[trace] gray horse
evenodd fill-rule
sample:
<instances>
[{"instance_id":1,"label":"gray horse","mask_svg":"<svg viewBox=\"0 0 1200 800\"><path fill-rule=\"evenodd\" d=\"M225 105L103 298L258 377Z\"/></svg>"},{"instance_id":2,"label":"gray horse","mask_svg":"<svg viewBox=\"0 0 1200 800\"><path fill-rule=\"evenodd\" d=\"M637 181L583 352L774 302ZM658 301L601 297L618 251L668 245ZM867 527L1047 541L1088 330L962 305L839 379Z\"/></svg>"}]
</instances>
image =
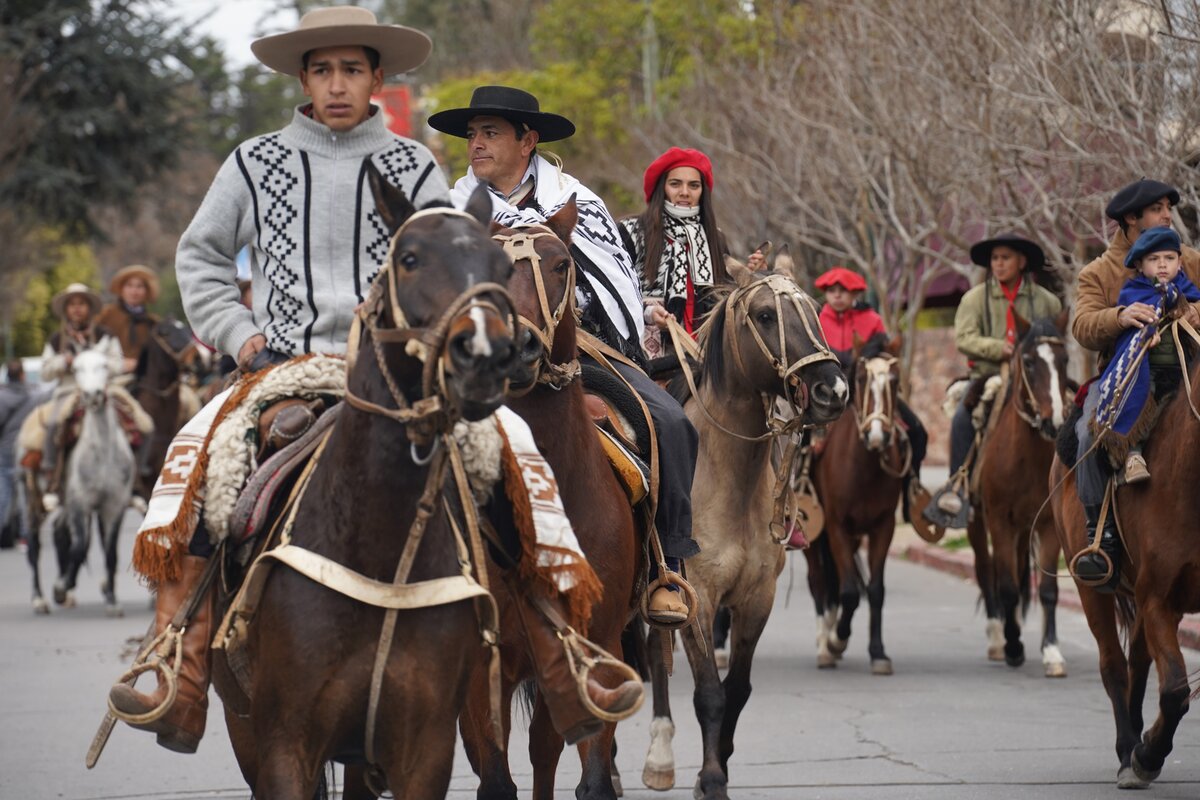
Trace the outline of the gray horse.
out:
<instances>
[{"instance_id":1,"label":"gray horse","mask_svg":"<svg viewBox=\"0 0 1200 800\"><path fill-rule=\"evenodd\" d=\"M134 477L134 457L128 440L118 420L116 408L108 393L108 382L113 366L112 351L107 339L97 347L79 354L73 359L72 372L82 405L85 410L78 439L67 461L62 508L48 515L47 523L52 523L60 570L54 586L55 603L69 607L75 605L74 590L79 570L86 559L90 544L93 515L98 521L105 555L106 575L102 585L108 616L120 616L124 613L115 598L115 575L117 560L117 539L124 513L130 502Z\"/></svg>"}]
</instances>

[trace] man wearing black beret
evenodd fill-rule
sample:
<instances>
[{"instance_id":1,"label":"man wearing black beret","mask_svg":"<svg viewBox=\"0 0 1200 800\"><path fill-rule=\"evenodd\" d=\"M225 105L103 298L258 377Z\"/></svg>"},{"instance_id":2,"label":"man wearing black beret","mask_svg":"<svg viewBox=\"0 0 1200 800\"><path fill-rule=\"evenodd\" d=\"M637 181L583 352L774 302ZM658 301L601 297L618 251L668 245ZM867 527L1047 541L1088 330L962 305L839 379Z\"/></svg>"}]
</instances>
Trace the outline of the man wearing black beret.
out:
<instances>
[{"instance_id":1,"label":"man wearing black beret","mask_svg":"<svg viewBox=\"0 0 1200 800\"><path fill-rule=\"evenodd\" d=\"M1156 321L1155 308L1145 303L1118 306L1118 295L1129 273L1123 263L1133 244L1144 230L1172 225L1171 209L1181 200L1178 191L1167 183L1143 178L1118 191L1106 208L1106 215L1121 226L1104 253L1086 266L1078 276L1075 319L1071 331L1082 347L1098 352L1097 371L1102 371L1113 354L1114 345L1122 331L1132 327L1141 328ZM1093 542L1110 469L1106 459L1092 453L1078 462L1075 485L1086 516L1088 543ZM1093 438L1087 421L1095 417L1099 391L1094 385L1089 387L1082 416L1076 426L1078 439L1077 460L1090 450ZM1194 284L1200 277L1200 252L1185 245L1182 249L1182 269ZM1119 555L1114 515L1108 514L1102 535L1102 548L1113 557ZM1200 325L1200 304L1193 303L1186 311L1185 318L1195 326ZM1115 591L1115 569L1114 578L1099 590Z\"/></svg>"}]
</instances>

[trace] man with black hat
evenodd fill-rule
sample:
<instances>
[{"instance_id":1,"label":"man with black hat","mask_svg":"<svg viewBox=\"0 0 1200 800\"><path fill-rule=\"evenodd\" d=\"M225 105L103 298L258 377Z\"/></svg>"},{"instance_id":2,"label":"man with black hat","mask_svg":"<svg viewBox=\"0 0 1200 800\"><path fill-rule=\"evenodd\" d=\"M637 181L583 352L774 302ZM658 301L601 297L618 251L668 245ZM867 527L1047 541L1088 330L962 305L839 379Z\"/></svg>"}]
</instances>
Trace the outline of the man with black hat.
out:
<instances>
[{"instance_id":1,"label":"man with black hat","mask_svg":"<svg viewBox=\"0 0 1200 800\"><path fill-rule=\"evenodd\" d=\"M468 107L440 111L428 119L431 128L467 140L470 165L467 174L456 182L451 196L460 208L481 180L491 184L494 220L508 227L542 224L574 196L580 218L572 237L571 250L575 263L582 326L625 358L609 358L617 372L639 393L651 413L659 443L660 493L656 524L669 569L679 572L682 560L700 551L692 535L691 489L698 449L698 434L677 402L640 370L644 324L640 282L623 245L617 226L600 197L537 151L537 145L573 136L576 126L563 116L541 111L538 99L528 92L505 86L482 86L475 89ZM649 602L651 618L668 624L686 619L687 608L676 591L663 587L655 591Z\"/></svg>"},{"instance_id":2,"label":"man with black hat","mask_svg":"<svg viewBox=\"0 0 1200 800\"><path fill-rule=\"evenodd\" d=\"M1155 323L1157 316L1153 306L1138 302L1123 306L1117 304L1121 289L1129 275L1125 260L1137 239L1145 230L1172 226L1172 208L1181 200L1178 191L1167 183L1143 178L1121 188L1106 207L1106 215L1118 224L1119 229L1104 253L1086 266L1078 276L1075 319L1071 331L1081 346L1097 352L1097 368L1101 372L1112 357L1114 345L1123 331ZM1106 485L1112 474L1107 460L1091 450L1093 438L1088 421L1095 418L1099 395L1094 385L1088 384L1082 415L1077 423L1076 488L1085 512L1088 545L1094 542ZM1119 538L1114 515L1108 514L1101 536L1101 547L1113 562L1113 573L1099 591L1114 592L1119 580ZM1200 252L1188 246L1181 246L1182 270L1193 283L1200 283ZM1108 568L1099 557L1083 557L1075 567L1084 578L1102 578ZM1200 325L1200 303L1190 303L1183 316L1194 326Z\"/></svg>"},{"instance_id":3,"label":"man with black hat","mask_svg":"<svg viewBox=\"0 0 1200 800\"><path fill-rule=\"evenodd\" d=\"M962 298L955 317L955 341L957 350L967 356L971 379L999 374L1002 364L1012 356L1017 336L1015 320L1017 315L1029 321L1058 315L1062 308L1060 299L1033 280L1032 275L1041 271L1045 263L1044 252L1037 244L1016 234L1008 233L976 243L970 250L971 261L989 271L985 281L969 290ZM937 494L936 504L926 510L932 521L943 525L951 519L961 517L966 502L963 493L950 487L965 485L953 480L966 462L975 434L971 411L960 401L952 420L950 450L950 484Z\"/></svg>"}]
</instances>

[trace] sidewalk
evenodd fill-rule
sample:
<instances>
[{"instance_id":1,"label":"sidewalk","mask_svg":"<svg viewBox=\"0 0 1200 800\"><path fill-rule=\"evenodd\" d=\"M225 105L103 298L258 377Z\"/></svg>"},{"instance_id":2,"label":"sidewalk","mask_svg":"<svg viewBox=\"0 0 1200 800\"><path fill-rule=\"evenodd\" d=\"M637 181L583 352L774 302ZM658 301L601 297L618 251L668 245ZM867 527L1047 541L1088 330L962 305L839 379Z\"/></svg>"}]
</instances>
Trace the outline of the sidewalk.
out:
<instances>
[{"instance_id":1,"label":"sidewalk","mask_svg":"<svg viewBox=\"0 0 1200 800\"><path fill-rule=\"evenodd\" d=\"M975 582L974 556L969 544L954 550L927 543L916 534L911 525L898 522L889 555L891 555ZM1181 646L1200 651L1200 615L1187 615L1179 626L1178 637ZM1077 588L1073 580L1059 579L1059 607L1082 612ZM947 531L944 541L965 537L965 531Z\"/></svg>"}]
</instances>

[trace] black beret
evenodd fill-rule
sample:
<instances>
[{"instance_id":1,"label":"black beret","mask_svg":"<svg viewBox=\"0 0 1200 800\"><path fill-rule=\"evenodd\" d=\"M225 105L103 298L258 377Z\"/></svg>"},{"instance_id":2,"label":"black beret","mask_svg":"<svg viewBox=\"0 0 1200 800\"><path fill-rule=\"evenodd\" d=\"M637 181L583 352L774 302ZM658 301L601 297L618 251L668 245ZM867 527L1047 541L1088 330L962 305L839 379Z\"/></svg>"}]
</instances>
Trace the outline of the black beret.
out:
<instances>
[{"instance_id":1,"label":"black beret","mask_svg":"<svg viewBox=\"0 0 1200 800\"><path fill-rule=\"evenodd\" d=\"M1180 196L1177 190L1168 184L1154 180L1143 178L1122 188L1113 198L1106 207L1105 212L1110 219L1121 223L1126 214L1137 214L1150 205L1165 197L1169 200L1172 206L1179 205Z\"/></svg>"}]
</instances>

